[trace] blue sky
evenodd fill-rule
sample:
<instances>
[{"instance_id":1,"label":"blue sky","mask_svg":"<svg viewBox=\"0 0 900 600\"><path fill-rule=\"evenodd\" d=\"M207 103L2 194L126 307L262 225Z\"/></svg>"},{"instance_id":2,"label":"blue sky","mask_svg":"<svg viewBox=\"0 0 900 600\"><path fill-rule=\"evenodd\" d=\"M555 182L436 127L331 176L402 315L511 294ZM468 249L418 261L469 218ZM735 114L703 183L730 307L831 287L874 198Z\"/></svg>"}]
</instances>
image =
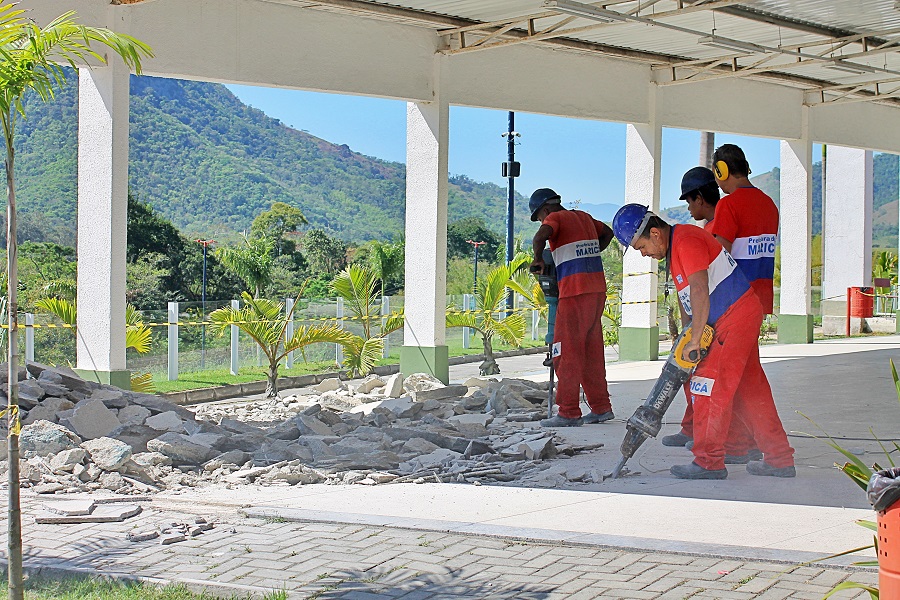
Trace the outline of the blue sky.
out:
<instances>
[{"instance_id":1,"label":"blue sky","mask_svg":"<svg viewBox=\"0 0 900 600\"><path fill-rule=\"evenodd\" d=\"M522 163L522 176L516 180L516 190L527 196L537 187L551 187L561 194L565 202L576 200L592 204L623 202L625 177L625 124L562 118L516 112L516 129L520 134L515 158ZM296 129L303 130L333 143L346 144L354 151L387 160L405 162L405 103L393 100L247 86L229 85L229 89L244 102ZM449 167L451 174L464 174L475 180L493 182L505 187L507 181L500 176L500 163L506 160L506 140L501 134L507 130L507 112L451 106ZM663 147L661 177L661 204L663 208L678 205L680 179L684 172L697 164L699 149L699 132L666 128L663 132ZM715 144L736 143L744 149L754 173L763 173L779 165L779 144L778 140L719 134Z\"/></svg>"}]
</instances>

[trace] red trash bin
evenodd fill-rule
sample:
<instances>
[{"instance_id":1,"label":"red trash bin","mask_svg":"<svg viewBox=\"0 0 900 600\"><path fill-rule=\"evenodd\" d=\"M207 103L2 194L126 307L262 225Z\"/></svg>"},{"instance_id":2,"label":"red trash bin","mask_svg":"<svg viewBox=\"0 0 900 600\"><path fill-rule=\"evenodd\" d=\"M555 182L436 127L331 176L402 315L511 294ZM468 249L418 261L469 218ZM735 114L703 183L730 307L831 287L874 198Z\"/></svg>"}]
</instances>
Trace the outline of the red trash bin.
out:
<instances>
[{"instance_id":1,"label":"red trash bin","mask_svg":"<svg viewBox=\"0 0 900 600\"><path fill-rule=\"evenodd\" d=\"M874 289L871 287L850 287L850 316L858 318L869 318L873 316L874 312Z\"/></svg>"},{"instance_id":2,"label":"red trash bin","mask_svg":"<svg viewBox=\"0 0 900 600\"><path fill-rule=\"evenodd\" d=\"M877 528L879 576L879 597L885 600L900 598L900 501L900 468L897 467L873 473L867 487L867 496L877 514Z\"/></svg>"}]
</instances>

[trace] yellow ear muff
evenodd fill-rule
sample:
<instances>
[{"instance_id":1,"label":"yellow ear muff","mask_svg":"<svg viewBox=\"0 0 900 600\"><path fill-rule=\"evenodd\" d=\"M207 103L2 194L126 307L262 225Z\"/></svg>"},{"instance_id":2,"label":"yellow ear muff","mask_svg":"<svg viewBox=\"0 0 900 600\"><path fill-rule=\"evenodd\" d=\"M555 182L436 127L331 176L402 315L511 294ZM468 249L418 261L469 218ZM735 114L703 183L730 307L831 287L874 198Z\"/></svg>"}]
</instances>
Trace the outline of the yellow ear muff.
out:
<instances>
[{"instance_id":1,"label":"yellow ear muff","mask_svg":"<svg viewBox=\"0 0 900 600\"><path fill-rule=\"evenodd\" d=\"M720 181L724 181L728 178L729 174L728 166L725 162L720 160L715 162L713 166L713 170L717 179Z\"/></svg>"}]
</instances>

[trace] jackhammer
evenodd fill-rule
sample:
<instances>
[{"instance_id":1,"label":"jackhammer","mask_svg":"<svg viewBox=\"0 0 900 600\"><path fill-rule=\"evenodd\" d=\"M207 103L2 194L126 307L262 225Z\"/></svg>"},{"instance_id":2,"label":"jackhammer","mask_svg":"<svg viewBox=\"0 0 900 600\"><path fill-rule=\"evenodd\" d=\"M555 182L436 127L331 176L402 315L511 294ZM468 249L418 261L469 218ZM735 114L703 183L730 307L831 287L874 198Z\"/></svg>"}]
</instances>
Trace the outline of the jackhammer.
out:
<instances>
[{"instance_id":1,"label":"jackhammer","mask_svg":"<svg viewBox=\"0 0 900 600\"><path fill-rule=\"evenodd\" d=\"M671 352L664 365L661 374L646 400L626 422L626 433L621 446L622 458L610 474L603 478L618 478L627 461L648 438L657 436L661 430L663 417L679 390L690 377L694 369L706 355L713 338L713 328L707 324L701 335L699 356L696 350L690 353L690 362L682 358L683 349L691 341L691 326L689 322L674 341Z\"/></svg>"},{"instance_id":2,"label":"jackhammer","mask_svg":"<svg viewBox=\"0 0 900 600\"><path fill-rule=\"evenodd\" d=\"M553 365L553 342L556 316L559 298L559 291L556 270L551 251L545 248L542 255L545 265L544 271L536 276L548 305L548 330L544 340L548 347L547 354L543 364L550 368L550 379L548 397L548 418L553 418L554 382L555 371Z\"/></svg>"}]
</instances>

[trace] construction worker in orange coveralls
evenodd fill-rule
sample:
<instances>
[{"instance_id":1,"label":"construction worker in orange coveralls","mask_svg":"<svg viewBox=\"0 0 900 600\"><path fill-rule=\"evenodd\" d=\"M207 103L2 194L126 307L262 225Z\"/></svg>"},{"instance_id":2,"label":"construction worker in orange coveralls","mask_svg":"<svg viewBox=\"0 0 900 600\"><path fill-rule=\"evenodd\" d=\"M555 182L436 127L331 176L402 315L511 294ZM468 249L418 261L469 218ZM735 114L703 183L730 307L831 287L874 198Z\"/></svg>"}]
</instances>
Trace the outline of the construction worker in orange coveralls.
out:
<instances>
[{"instance_id":1,"label":"construction worker in orange coveralls","mask_svg":"<svg viewBox=\"0 0 900 600\"><path fill-rule=\"evenodd\" d=\"M542 222L533 239L534 259L529 270L535 274L544 271L543 251L548 241L556 268L559 296L552 352L554 368L558 376L556 399L558 415L540 421L543 427L576 426L606 422L614 418L606 379L603 334L601 321L606 299L606 283L600 254L611 242L613 234L609 227L582 211L564 209L559 194L548 188L540 188L530 198L531 220ZM582 416L579 389L583 388L590 412Z\"/></svg>"},{"instance_id":2,"label":"construction worker in orange coveralls","mask_svg":"<svg viewBox=\"0 0 900 600\"><path fill-rule=\"evenodd\" d=\"M733 414L750 425L765 460L748 462L746 470L754 476L795 477L793 450L789 444L759 360L758 335L763 316L763 309L749 282L733 258L711 234L693 225L671 226L640 204L629 204L621 208L614 219L614 233L620 242L658 260L667 259L683 309L692 319L692 338L682 352L686 361L693 351L699 352L701 333L708 323L716 330L708 353L695 370L690 380L694 406L694 461L687 465L675 465L669 470L675 477L685 479L725 479L728 474L725 464L725 445Z\"/></svg>"}]
</instances>

